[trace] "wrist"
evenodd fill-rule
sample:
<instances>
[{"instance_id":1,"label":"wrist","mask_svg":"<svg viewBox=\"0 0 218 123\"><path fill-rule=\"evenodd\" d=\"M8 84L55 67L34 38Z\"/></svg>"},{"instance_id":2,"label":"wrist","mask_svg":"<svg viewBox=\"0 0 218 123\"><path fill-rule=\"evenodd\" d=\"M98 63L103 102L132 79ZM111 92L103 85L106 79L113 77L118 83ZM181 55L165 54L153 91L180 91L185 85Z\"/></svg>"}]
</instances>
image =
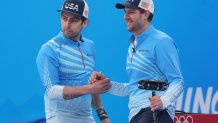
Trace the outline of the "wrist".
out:
<instances>
[{"instance_id":1,"label":"wrist","mask_svg":"<svg viewBox=\"0 0 218 123\"><path fill-rule=\"evenodd\" d=\"M103 107L96 109L96 111L98 115L100 121L101 121L108 118L108 116L106 112Z\"/></svg>"},{"instance_id":2,"label":"wrist","mask_svg":"<svg viewBox=\"0 0 218 123\"><path fill-rule=\"evenodd\" d=\"M85 93L88 94L92 94L92 85L88 85L90 84L84 86L85 88Z\"/></svg>"}]
</instances>

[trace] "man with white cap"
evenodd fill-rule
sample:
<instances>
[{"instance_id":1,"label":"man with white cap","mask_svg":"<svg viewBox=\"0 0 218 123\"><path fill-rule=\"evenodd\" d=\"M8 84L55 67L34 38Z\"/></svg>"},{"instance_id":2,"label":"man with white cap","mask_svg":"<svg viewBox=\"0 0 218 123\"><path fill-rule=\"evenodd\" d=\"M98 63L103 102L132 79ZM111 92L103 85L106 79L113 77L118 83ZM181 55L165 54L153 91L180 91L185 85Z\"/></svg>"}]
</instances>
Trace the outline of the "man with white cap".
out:
<instances>
[{"instance_id":1,"label":"man with white cap","mask_svg":"<svg viewBox=\"0 0 218 123\"><path fill-rule=\"evenodd\" d=\"M83 0L65 0L62 6L62 9L57 11L61 13L61 21L62 31L56 36L42 46L38 54L37 59L37 65L40 77L43 83L45 90L44 98L45 102L46 122L49 123L95 123L92 113L91 106L92 104L97 112L98 116L102 123L109 123L108 117L102 105L100 98L98 94L104 93L109 89L110 85L109 79L105 78L101 80L97 83L88 84L88 79L95 68L95 49L93 41L84 38L81 34L82 29L87 26L88 22L88 13L89 11L87 3Z\"/></svg>"},{"instance_id":2,"label":"man with white cap","mask_svg":"<svg viewBox=\"0 0 218 123\"><path fill-rule=\"evenodd\" d=\"M109 93L120 96L129 96L129 123L153 123L153 111L157 111L157 115L158 123L173 123L173 119L175 114L175 108L176 102L180 94L182 93L184 86L183 78L181 73L178 52L177 48L173 39L162 31L158 30L150 24L153 18L154 10L154 5L152 0L128 0L123 3L117 3L116 6L117 9L124 9L124 19L126 23L128 31L133 33L130 39L130 45L128 51L126 70L127 70L130 79L129 83L123 83L111 82L112 86L109 90ZM137 87L137 85L140 80L159 80L167 82L170 85L166 91L157 91L156 96L152 97L152 94L150 90L142 90ZM100 73L94 72L89 80L97 82L96 77L104 78Z\"/></svg>"}]
</instances>

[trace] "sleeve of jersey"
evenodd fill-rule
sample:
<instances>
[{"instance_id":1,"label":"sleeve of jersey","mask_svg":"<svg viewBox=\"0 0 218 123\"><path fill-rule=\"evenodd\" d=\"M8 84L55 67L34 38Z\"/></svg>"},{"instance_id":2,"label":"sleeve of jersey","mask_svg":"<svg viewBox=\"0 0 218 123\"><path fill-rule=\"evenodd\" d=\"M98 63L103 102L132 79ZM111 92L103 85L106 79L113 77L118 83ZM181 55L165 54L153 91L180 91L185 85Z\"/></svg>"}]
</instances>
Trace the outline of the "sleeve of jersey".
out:
<instances>
[{"instance_id":1,"label":"sleeve of jersey","mask_svg":"<svg viewBox=\"0 0 218 123\"><path fill-rule=\"evenodd\" d=\"M109 93L113 95L120 96L129 96L129 83L120 83L112 81L111 82L112 85L108 92Z\"/></svg>"},{"instance_id":2,"label":"sleeve of jersey","mask_svg":"<svg viewBox=\"0 0 218 123\"><path fill-rule=\"evenodd\" d=\"M58 61L57 56L53 49L51 47L47 46L43 46L40 50L38 54L36 62L37 64L38 71L44 87L45 89L45 93L49 99L63 99L63 90L64 86L62 86L58 85L59 80L58 69Z\"/></svg>"},{"instance_id":3,"label":"sleeve of jersey","mask_svg":"<svg viewBox=\"0 0 218 123\"><path fill-rule=\"evenodd\" d=\"M175 43L175 42L170 39L166 39L162 41L161 41L156 45L155 50L155 55L157 62L157 66L158 66L160 70L166 78L169 85L169 86L165 93L161 96L162 104L163 102L163 107L164 109L170 107L168 106L174 105L177 100L177 99L182 92L184 87L184 84L182 74L180 69L180 65L178 53Z\"/></svg>"}]
</instances>

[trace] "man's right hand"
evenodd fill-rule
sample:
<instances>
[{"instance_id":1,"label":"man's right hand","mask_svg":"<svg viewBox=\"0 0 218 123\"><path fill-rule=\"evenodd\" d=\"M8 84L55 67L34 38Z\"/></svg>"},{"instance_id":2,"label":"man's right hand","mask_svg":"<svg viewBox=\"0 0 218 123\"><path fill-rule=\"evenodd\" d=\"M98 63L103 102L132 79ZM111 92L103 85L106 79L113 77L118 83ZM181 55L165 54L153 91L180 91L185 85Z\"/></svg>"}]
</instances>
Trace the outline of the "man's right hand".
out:
<instances>
[{"instance_id":1,"label":"man's right hand","mask_svg":"<svg viewBox=\"0 0 218 123\"><path fill-rule=\"evenodd\" d=\"M92 74L90 78L89 77L89 82L87 83L91 84L94 83L98 80L101 80L107 78L101 73L103 72L94 72L96 71L92 72Z\"/></svg>"},{"instance_id":2,"label":"man's right hand","mask_svg":"<svg viewBox=\"0 0 218 123\"><path fill-rule=\"evenodd\" d=\"M111 87L110 80L107 78L101 78L100 80L96 80L96 81L90 84L88 84L89 88L90 95L91 94L98 94L105 93L107 91L109 91L107 90Z\"/></svg>"}]
</instances>

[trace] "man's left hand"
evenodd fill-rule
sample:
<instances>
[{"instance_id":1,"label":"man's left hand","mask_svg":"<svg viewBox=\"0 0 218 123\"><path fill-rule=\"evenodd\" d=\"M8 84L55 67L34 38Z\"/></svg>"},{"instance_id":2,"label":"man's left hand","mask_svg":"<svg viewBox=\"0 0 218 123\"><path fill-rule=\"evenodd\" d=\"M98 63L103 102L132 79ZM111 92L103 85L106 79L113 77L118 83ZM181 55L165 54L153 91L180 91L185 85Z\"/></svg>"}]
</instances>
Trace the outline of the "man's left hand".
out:
<instances>
[{"instance_id":1,"label":"man's left hand","mask_svg":"<svg viewBox=\"0 0 218 123\"><path fill-rule=\"evenodd\" d=\"M161 100L160 96L153 96L155 97L151 97L149 98L150 102L151 111L153 111L163 109L163 104Z\"/></svg>"}]
</instances>

